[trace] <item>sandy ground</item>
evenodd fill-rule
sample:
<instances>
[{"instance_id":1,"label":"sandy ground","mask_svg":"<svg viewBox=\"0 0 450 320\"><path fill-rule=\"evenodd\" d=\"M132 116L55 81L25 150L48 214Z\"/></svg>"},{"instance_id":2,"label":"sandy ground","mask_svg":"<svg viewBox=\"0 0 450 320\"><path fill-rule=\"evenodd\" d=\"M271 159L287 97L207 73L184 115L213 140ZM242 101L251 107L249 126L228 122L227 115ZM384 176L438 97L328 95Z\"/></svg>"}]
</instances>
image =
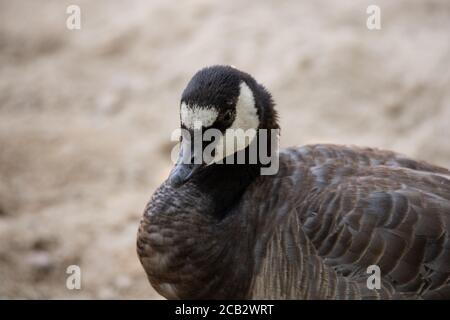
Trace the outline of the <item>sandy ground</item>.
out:
<instances>
[{"instance_id":1,"label":"sandy ground","mask_svg":"<svg viewBox=\"0 0 450 320\"><path fill-rule=\"evenodd\" d=\"M142 211L151 194L167 175L170 168L171 133L177 126L177 107L182 88L197 69L210 64L231 64L250 73L269 88L277 102L281 118L283 146L320 142L344 143L388 148L450 168L450 4L449 0L343 1L210 1L46 1L0 1L0 298L159 298L149 285L135 253L135 236ZM377 3L382 9L382 30L370 31L365 27L367 5ZM65 26L67 4L77 4L81 6L82 30L70 32ZM82 289L70 291L65 286L67 265L78 264L82 271Z\"/></svg>"}]
</instances>

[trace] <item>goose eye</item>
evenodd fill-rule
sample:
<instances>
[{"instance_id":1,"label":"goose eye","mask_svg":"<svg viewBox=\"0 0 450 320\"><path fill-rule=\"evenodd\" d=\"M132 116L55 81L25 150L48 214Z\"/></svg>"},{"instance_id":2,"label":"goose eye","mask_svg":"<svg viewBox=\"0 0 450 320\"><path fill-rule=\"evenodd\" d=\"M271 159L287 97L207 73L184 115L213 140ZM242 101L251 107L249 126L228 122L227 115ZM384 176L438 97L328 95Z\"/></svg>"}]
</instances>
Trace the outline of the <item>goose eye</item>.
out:
<instances>
[{"instance_id":1,"label":"goose eye","mask_svg":"<svg viewBox=\"0 0 450 320\"><path fill-rule=\"evenodd\" d=\"M232 111L230 110L231 111L227 111L224 116L223 118L225 122L229 122L232 118Z\"/></svg>"}]
</instances>

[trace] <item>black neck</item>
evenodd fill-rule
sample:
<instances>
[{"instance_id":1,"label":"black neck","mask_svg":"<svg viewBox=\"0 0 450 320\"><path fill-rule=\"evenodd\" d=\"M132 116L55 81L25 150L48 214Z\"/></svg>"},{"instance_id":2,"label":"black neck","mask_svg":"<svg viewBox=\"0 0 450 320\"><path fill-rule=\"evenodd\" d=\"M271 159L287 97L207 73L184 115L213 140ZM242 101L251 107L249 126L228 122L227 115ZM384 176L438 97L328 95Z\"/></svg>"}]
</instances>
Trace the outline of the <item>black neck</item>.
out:
<instances>
[{"instance_id":1,"label":"black neck","mask_svg":"<svg viewBox=\"0 0 450 320\"><path fill-rule=\"evenodd\" d=\"M257 157L257 163L253 164L249 163L251 158L250 155L250 150L257 150L259 155L260 136L258 134L250 145L234 154L224 159L222 164L212 164L203 168L193 177L192 182L200 192L212 201L213 208L212 212L214 216L221 218L227 213L232 206L238 203L240 198L244 193L246 189L254 180L260 176L261 172L261 168L272 165L270 163L265 165L261 163L259 156ZM269 152L268 156L272 155L272 140L271 138L273 133L269 131L266 139L267 147L265 150ZM241 159L245 159L246 164L236 164Z\"/></svg>"},{"instance_id":2,"label":"black neck","mask_svg":"<svg viewBox=\"0 0 450 320\"><path fill-rule=\"evenodd\" d=\"M211 213L218 218L222 218L231 207L239 201L245 190L260 174L260 166L257 164L212 164L201 171L193 181L199 191L211 199L213 206Z\"/></svg>"}]
</instances>

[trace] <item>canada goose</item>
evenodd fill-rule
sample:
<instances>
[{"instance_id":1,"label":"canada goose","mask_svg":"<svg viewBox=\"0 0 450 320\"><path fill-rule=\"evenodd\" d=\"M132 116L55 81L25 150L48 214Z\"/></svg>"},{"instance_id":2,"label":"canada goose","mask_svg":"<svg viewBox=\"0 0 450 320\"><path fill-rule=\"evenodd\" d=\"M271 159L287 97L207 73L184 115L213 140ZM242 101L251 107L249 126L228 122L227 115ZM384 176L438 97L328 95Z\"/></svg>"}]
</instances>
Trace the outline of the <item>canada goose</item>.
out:
<instances>
[{"instance_id":1,"label":"canada goose","mask_svg":"<svg viewBox=\"0 0 450 320\"><path fill-rule=\"evenodd\" d=\"M161 295L170 299L450 299L450 172L446 169L411 159L393 152L349 146L327 145L309 145L279 151L279 171L274 175L261 175L260 170L263 164L222 164L215 162L197 164L178 162L165 182L156 190L147 206L138 231L137 252L151 284ZM202 129L217 128L222 132L228 128L278 129L277 117L271 95L248 74L228 66L215 66L202 69L190 80L181 97L181 127L192 131L195 121L201 122ZM381 278L379 289L369 288L367 268L372 265L379 266ZM184 136L181 140L180 160L191 145ZM233 157L239 152L248 152L249 143L245 143L233 154L223 154Z\"/></svg>"}]
</instances>

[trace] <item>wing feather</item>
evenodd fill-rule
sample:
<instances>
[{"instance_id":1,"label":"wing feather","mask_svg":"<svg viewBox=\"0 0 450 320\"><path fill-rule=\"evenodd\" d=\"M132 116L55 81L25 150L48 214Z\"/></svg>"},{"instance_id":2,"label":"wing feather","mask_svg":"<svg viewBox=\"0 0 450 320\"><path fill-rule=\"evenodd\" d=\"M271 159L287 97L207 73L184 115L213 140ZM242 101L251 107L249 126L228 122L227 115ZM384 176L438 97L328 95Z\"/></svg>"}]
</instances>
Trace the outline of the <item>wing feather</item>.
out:
<instances>
[{"instance_id":1,"label":"wing feather","mask_svg":"<svg viewBox=\"0 0 450 320\"><path fill-rule=\"evenodd\" d=\"M325 263L334 268L342 277L360 273L372 264L377 264L381 269L383 278L391 284L396 291L414 296L431 297L448 297L450 281L450 173L445 169L409 159L391 152L351 147L340 147L329 145L303 147L300 151L291 150L310 167L306 180L313 192L299 202L296 210L301 217L302 228Z\"/></svg>"}]
</instances>

